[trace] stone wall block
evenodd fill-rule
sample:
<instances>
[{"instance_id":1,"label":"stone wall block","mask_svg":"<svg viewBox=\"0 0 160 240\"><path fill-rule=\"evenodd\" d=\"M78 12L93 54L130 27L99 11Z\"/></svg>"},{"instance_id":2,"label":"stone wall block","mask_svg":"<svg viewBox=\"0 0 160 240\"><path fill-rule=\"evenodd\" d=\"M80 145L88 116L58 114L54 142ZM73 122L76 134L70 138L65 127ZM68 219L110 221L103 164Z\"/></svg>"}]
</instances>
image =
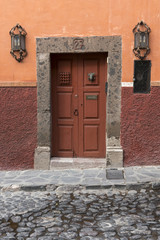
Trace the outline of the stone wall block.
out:
<instances>
[{"instance_id":1,"label":"stone wall block","mask_svg":"<svg viewBox=\"0 0 160 240\"><path fill-rule=\"evenodd\" d=\"M50 91L51 86L50 75L50 54L43 53L39 53L38 55L37 53L37 88L38 106L38 111L50 111Z\"/></svg>"},{"instance_id":2,"label":"stone wall block","mask_svg":"<svg viewBox=\"0 0 160 240\"><path fill-rule=\"evenodd\" d=\"M121 147L107 147L107 167L123 167L123 151Z\"/></svg>"},{"instance_id":3,"label":"stone wall block","mask_svg":"<svg viewBox=\"0 0 160 240\"><path fill-rule=\"evenodd\" d=\"M114 114L108 114L107 117L107 134L108 138L112 137L119 138L120 136L120 121L118 117L119 116L115 117Z\"/></svg>"},{"instance_id":4,"label":"stone wall block","mask_svg":"<svg viewBox=\"0 0 160 240\"><path fill-rule=\"evenodd\" d=\"M37 170L49 170L50 168L50 148L48 147L37 147L35 150L34 165L34 169Z\"/></svg>"},{"instance_id":5,"label":"stone wall block","mask_svg":"<svg viewBox=\"0 0 160 240\"><path fill-rule=\"evenodd\" d=\"M38 141L38 146L49 146L50 148L51 142L51 113L47 111L45 112L38 112L38 137L37 135Z\"/></svg>"}]
</instances>

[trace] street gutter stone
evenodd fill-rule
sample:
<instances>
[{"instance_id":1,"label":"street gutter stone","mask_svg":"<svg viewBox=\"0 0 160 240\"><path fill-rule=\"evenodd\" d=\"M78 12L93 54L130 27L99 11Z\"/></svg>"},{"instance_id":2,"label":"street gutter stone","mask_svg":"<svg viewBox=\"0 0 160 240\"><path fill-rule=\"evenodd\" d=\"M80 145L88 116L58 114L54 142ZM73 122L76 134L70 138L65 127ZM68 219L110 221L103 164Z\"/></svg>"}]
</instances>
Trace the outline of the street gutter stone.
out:
<instances>
[{"instance_id":1,"label":"street gutter stone","mask_svg":"<svg viewBox=\"0 0 160 240\"><path fill-rule=\"evenodd\" d=\"M113 169L108 169L110 170L106 170L107 179L124 179L123 170Z\"/></svg>"}]
</instances>

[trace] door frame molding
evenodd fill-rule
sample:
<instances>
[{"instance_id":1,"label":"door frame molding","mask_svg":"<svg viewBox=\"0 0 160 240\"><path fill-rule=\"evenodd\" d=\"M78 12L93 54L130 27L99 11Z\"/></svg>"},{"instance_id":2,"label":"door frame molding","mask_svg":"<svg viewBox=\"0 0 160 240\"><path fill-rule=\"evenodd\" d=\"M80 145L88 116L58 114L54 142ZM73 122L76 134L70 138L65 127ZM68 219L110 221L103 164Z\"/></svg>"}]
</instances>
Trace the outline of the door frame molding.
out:
<instances>
[{"instance_id":1,"label":"door frame molding","mask_svg":"<svg viewBox=\"0 0 160 240\"><path fill-rule=\"evenodd\" d=\"M37 119L38 123L37 128L37 148L35 149L34 166L35 169L50 169L51 153L51 79L50 55L56 53L90 53L103 52L108 54L107 63L107 74L108 90L106 96L106 162L106 166L117 167L123 167L123 151L120 142L120 126L121 104L121 84L122 62L122 45L121 36L95 36L91 37L84 37L80 38L74 37L54 37L36 38L37 78Z\"/></svg>"}]
</instances>

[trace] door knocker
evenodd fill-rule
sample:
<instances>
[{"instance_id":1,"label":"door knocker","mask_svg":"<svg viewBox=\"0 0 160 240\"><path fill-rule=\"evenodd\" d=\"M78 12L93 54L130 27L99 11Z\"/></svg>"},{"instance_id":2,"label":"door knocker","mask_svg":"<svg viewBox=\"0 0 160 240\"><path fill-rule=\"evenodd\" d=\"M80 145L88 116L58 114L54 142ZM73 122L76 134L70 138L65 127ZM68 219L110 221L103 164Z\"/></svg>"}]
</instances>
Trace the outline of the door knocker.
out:
<instances>
[{"instance_id":1,"label":"door knocker","mask_svg":"<svg viewBox=\"0 0 160 240\"><path fill-rule=\"evenodd\" d=\"M91 72L93 73L88 73L88 79L91 83L92 82L95 80L95 73Z\"/></svg>"}]
</instances>

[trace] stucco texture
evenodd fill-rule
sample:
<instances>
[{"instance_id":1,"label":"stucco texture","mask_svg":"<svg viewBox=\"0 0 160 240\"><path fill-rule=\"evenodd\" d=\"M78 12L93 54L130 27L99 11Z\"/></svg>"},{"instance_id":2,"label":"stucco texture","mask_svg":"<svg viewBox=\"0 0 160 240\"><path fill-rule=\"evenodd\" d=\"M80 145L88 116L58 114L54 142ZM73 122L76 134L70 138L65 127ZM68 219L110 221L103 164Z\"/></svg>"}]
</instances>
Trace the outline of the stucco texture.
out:
<instances>
[{"instance_id":1,"label":"stucco texture","mask_svg":"<svg viewBox=\"0 0 160 240\"><path fill-rule=\"evenodd\" d=\"M160 19L159 14L160 4L160 0L86 0L23 0L10 0L8 1L0 0L0 19L1 39L0 50L1 54L0 63L0 82L36 82L36 38L51 37L69 37L104 36L122 36L122 60L123 64L122 69L122 81L125 82L132 81L133 73L133 61L135 57L132 51L134 43L134 38L132 30L138 22L142 20L148 24L151 29L150 42L151 53L149 54L148 59L151 59L153 65L151 75L152 81L159 81L160 72L159 63L160 47L159 49L160 29L159 31ZM19 64L10 54L11 44L11 39L9 34L9 30L18 23L27 31L26 42L26 47L28 54L22 63Z\"/></svg>"},{"instance_id":2,"label":"stucco texture","mask_svg":"<svg viewBox=\"0 0 160 240\"><path fill-rule=\"evenodd\" d=\"M160 164L160 125L159 127L160 119L160 113L159 109L160 97L160 87L151 87L151 94L133 94L133 88L125 87L127 88L122 88L122 103L121 126L121 142L124 152L124 166L143 165L156 165Z\"/></svg>"},{"instance_id":3,"label":"stucco texture","mask_svg":"<svg viewBox=\"0 0 160 240\"><path fill-rule=\"evenodd\" d=\"M0 144L0 170L4 170L23 169L28 169L33 168L34 151L36 146L36 130L37 132L36 125L37 125L36 118L37 111L36 92L36 88L0 88Z\"/></svg>"}]
</instances>

